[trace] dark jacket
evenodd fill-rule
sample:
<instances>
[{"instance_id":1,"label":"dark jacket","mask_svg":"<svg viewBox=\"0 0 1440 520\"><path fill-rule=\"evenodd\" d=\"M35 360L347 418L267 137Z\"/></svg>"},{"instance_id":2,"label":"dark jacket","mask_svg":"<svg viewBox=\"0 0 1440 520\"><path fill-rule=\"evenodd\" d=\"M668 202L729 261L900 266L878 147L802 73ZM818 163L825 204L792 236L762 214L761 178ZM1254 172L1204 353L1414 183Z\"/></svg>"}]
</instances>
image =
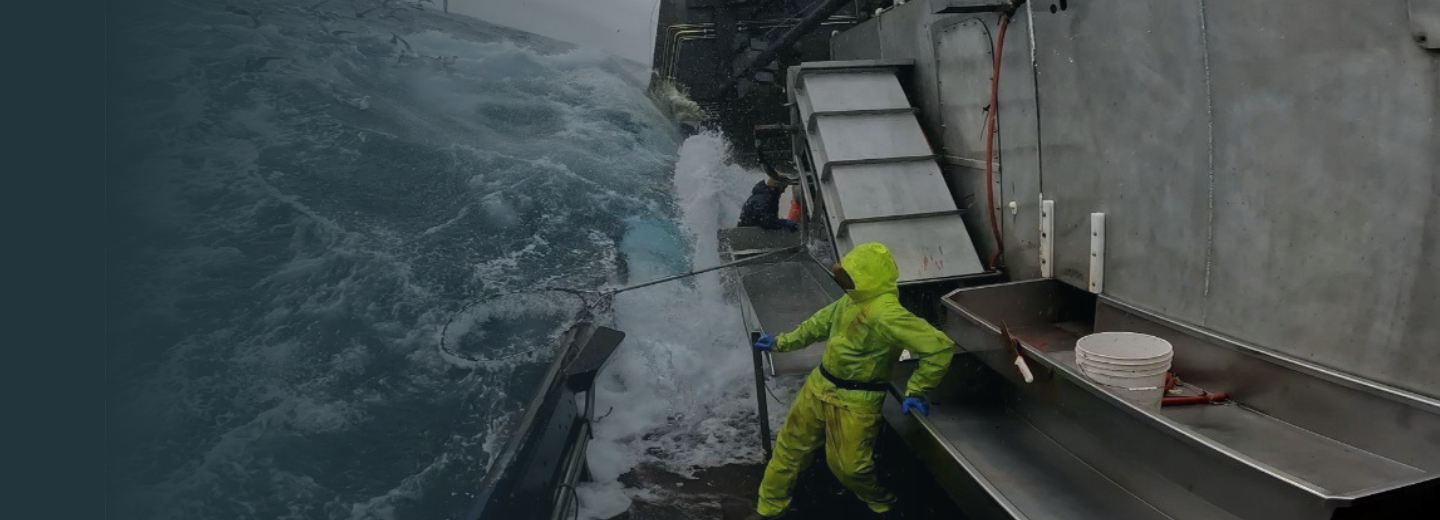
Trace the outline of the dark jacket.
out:
<instances>
[{"instance_id":1,"label":"dark jacket","mask_svg":"<svg viewBox=\"0 0 1440 520\"><path fill-rule=\"evenodd\" d=\"M739 226L744 227L759 227L770 230L779 229L783 227L778 216L780 198L784 191L784 187L771 188L765 181L759 181L752 190L751 194L742 207Z\"/></svg>"}]
</instances>

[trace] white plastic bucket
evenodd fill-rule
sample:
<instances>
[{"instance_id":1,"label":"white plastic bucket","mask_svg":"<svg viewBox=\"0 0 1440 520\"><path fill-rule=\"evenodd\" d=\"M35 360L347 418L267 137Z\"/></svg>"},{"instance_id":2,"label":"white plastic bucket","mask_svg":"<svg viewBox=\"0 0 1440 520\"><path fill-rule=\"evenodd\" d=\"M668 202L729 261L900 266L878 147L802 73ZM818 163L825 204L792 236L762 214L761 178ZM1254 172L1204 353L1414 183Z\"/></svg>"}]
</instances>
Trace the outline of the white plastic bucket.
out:
<instances>
[{"instance_id":1,"label":"white plastic bucket","mask_svg":"<svg viewBox=\"0 0 1440 520\"><path fill-rule=\"evenodd\" d=\"M1162 364L1170 361L1173 357L1173 353L1169 353L1158 356L1145 358L1123 358L1109 357L1088 352L1089 351L1077 349L1077 355L1085 356L1089 359L1098 363L1120 366L1146 366L1154 364Z\"/></svg>"},{"instance_id":2,"label":"white plastic bucket","mask_svg":"<svg viewBox=\"0 0 1440 520\"><path fill-rule=\"evenodd\" d=\"M1084 359L1090 367L1103 368L1120 371L1145 371L1157 369L1166 370L1171 366L1171 358L1168 357L1153 361L1120 361L1108 360L1101 358L1096 358L1081 351L1077 350L1076 355L1077 359Z\"/></svg>"},{"instance_id":3,"label":"white plastic bucket","mask_svg":"<svg viewBox=\"0 0 1440 520\"><path fill-rule=\"evenodd\" d=\"M1131 332L1102 332L1088 335L1080 339L1075 348L1093 358L1122 361L1168 359L1173 355L1173 348L1168 341L1151 335Z\"/></svg>"},{"instance_id":4,"label":"white plastic bucket","mask_svg":"<svg viewBox=\"0 0 1440 520\"><path fill-rule=\"evenodd\" d=\"M1075 351L1077 364L1083 374L1129 401L1146 408L1158 408L1163 397L1166 375L1171 367L1173 348L1171 344L1163 339L1150 335L1126 332L1106 332L1085 336L1077 342Z\"/></svg>"}]
</instances>

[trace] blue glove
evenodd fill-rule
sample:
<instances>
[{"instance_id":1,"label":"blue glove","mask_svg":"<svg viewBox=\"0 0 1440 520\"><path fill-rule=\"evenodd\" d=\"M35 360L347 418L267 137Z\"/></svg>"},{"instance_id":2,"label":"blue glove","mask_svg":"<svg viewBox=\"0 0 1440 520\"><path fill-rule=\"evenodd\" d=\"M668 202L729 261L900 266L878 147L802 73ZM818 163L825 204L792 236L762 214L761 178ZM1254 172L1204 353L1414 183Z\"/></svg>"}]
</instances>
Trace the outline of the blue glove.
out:
<instances>
[{"instance_id":1,"label":"blue glove","mask_svg":"<svg viewBox=\"0 0 1440 520\"><path fill-rule=\"evenodd\" d=\"M798 231L798 225L794 222L787 219L780 219L779 222L782 227L790 231Z\"/></svg>"},{"instance_id":2,"label":"blue glove","mask_svg":"<svg viewBox=\"0 0 1440 520\"><path fill-rule=\"evenodd\" d=\"M771 351L775 343L775 336L768 334L763 334L754 342L754 348L763 351Z\"/></svg>"},{"instance_id":3,"label":"blue glove","mask_svg":"<svg viewBox=\"0 0 1440 520\"><path fill-rule=\"evenodd\" d=\"M902 413L909 415L912 409L917 411L920 415L928 417L929 411L929 407L924 398L911 396L913 397L906 397L902 402Z\"/></svg>"}]
</instances>

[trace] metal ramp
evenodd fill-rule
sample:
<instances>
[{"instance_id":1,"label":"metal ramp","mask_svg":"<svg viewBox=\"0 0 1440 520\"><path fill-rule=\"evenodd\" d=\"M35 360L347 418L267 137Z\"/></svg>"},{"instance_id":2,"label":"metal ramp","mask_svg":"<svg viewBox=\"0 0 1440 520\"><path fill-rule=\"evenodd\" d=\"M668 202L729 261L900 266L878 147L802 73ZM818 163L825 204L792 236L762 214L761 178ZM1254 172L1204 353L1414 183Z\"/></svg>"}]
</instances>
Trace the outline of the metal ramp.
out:
<instances>
[{"instance_id":1,"label":"metal ramp","mask_svg":"<svg viewBox=\"0 0 1440 520\"><path fill-rule=\"evenodd\" d=\"M810 208L823 208L838 252L841 256L863 242L881 242L890 249L899 267L901 284L944 280L985 272L939 167L935 155L895 74L903 63L858 61L806 63L789 69L788 84L797 124L804 126L804 147L814 171L804 172L813 187L818 186L818 193L804 190Z\"/></svg>"},{"instance_id":2,"label":"metal ramp","mask_svg":"<svg viewBox=\"0 0 1440 520\"><path fill-rule=\"evenodd\" d=\"M730 289L737 297L746 331L751 334L766 333L777 334L792 330L813 313L843 296L844 292L831 277L827 269L802 251L792 255L779 255L775 260L737 267L731 274ZM784 231L769 231L756 228L719 229L720 257L726 261L782 250L800 244L801 235ZM819 365L824 352L825 341L797 351L764 354L769 375L801 374Z\"/></svg>"}]
</instances>

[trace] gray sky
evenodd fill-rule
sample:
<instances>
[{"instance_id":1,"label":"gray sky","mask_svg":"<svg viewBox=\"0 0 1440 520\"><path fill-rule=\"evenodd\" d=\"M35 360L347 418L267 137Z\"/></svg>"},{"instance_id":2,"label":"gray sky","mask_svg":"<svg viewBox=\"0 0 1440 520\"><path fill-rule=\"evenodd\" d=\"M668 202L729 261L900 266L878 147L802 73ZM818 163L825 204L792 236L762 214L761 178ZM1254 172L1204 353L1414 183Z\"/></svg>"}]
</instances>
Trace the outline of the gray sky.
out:
<instances>
[{"instance_id":1,"label":"gray sky","mask_svg":"<svg viewBox=\"0 0 1440 520\"><path fill-rule=\"evenodd\" d=\"M450 12L468 15L492 23L526 31L592 48L600 48L618 56L649 65L653 48L654 19L656 7L660 0L450 0Z\"/></svg>"}]
</instances>

